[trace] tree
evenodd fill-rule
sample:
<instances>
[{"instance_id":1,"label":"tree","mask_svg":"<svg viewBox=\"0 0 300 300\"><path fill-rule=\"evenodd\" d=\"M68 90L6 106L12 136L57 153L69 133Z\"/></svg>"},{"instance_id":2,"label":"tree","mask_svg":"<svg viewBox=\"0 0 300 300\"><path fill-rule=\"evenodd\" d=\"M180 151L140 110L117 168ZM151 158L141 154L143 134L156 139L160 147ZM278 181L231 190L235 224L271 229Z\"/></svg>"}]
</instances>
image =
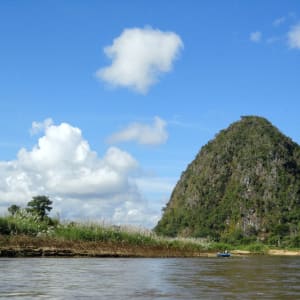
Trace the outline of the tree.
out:
<instances>
[{"instance_id":1,"label":"tree","mask_svg":"<svg viewBox=\"0 0 300 300\"><path fill-rule=\"evenodd\" d=\"M8 212L13 216L18 212L20 211L20 207L14 204L12 205L8 208Z\"/></svg>"},{"instance_id":2,"label":"tree","mask_svg":"<svg viewBox=\"0 0 300 300\"><path fill-rule=\"evenodd\" d=\"M27 209L28 212L38 215L40 218L42 220L48 215L46 214L52 210L51 204L52 206L52 202L47 196L39 195L41 196L37 196L33 197L31 201L27 203L28 208Z\"/></svg>"}]
</instances>

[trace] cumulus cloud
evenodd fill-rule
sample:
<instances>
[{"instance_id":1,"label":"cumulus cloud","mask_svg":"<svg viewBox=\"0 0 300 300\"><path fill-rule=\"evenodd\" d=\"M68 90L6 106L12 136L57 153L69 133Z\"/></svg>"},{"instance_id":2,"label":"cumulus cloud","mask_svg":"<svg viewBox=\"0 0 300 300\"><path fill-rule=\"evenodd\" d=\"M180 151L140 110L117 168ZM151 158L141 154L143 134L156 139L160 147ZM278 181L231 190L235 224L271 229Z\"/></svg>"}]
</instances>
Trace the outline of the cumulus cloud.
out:
<instances>
[{"instance_id":1,"label":"cumulus cloud","mask_svg":"<svg viewBox=\"0 0 300 300\"><path fill-rule=\"evenodd\" d=\"M53 124L53 120L51 118L47 118L42 122L35 122L37 121L32 122L32 126L30 130L30 134L33 135L38 134L38 133L43 131L47 128Z\"/></svg>"},{"instance_id":2,"label":"cumulus cloud","mask_svg":"<svg viewBox=\"0 0 300 300\"><path fill-rule=\"evenodd\" d=\"M257 43L261 41L262 35L263 34L259 31L254 32L250 33L250 41Z\"/></svg>"},{"instance_id":3,"label":"cumulus cloud","mask_svg":"<svg viewBox=\"0 0 300 300\"><path fill-rule=\"evenodd\" d=\"M157 30L150 28L133 28L129 29L125 29L119 37L115 38L112 45L104 48L105 54L112 60L112 64L97 71L96 76L114 86L118 86L131 88L140 93L146 93L151 85L157 82L159 74L168 72L172 69L172 65L180 50L183 46L183 42L179 36L173 32L168 32Z\"/></svg>"},{"instance_id":4,"label":"cumulus cloud","mask_svg":"<svg viewBox=\"0 0 300 300\"><path fill-rule=\"evenodd\" d=\"M140 178L136 179L136 183L139 189L140 190L144 192L151 193L157 193L157 192L166 194L170 194L175 186L177 179L175 178L160 178L150 177L146 177L144 178Z\"/></svg>"},{"instance_id":5,"label":"cumulus cloud","mask_svg":"<svg viewBox=\"0 0 300 300\"><path fill-rule=\"evenodd\" d=\"M40 194L48 195L54 202L54 208L65 218L78 218L99 219L121 223L127 222L140 225L153 226L153 221L158 215L149 208L147 202L141 195L134 179L139 167L138 162L128 153L116 147L110 147L102 157L90 148L88 141L84 139L81 130L66 123L55 125L48 119L41 123L33 122L33 128L44 130L44 135L39 138L37 144L30 150L23 148L19 151L16 160L10 161L0 161L0 213L4 212L11 203L25 206L32 196Z\"/></svg>"},{"instance_id":6,"label":"cumulus cloud","mask_svg":"<svg viewBox=\"0 0 300 300\"><path fill-rule=\"evenodd\" d=\"M145 224L151 227L159 221L160 217L160 213L153 207L151 209L150 205L145 205L146 201L144 203L142 202L125 201L122 206L120 206L114 210L114 215L113 213L112 221L114 224ZM121 219L121 223L120 222Z\"/></svg>"},{"instance_id":7,"label":"cumulus cloud","mask_svg":"<svg viewBox=\"0 0 300 300\"><path fill-rule=\"evenodd\" d=\"M137 143L147 145L156 145L160 144L165 143L168 137L168 134L166 130L166 122L162 119L158 117L155 117L151 125L139 123L133 123L128 126L124 129L116 133L109 137L108 142L112 144L122 142L136 141Z\"/></svg>"},{"instance_id":8,"label":"cumulus cloud","mask_svg":"<svg viewBox=\"0 0 300 300\"><path fill-rule=\"evenodd\" d=\"M291 28L287 35L288 39L288 44L290 48L296 49L300 49L300 23Z\"/></svg>"}]
</instances>

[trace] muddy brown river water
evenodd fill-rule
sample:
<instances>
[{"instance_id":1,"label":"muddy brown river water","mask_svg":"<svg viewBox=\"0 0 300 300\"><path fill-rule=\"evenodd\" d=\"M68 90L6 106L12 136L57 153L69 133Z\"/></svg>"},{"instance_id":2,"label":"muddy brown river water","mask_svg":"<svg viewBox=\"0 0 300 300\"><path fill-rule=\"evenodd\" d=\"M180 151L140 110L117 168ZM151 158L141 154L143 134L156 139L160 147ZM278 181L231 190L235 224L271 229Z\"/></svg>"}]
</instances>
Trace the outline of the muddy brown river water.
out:
<instances>
[{"instance_id":1,"label":"muddy brown river water","mask_svg":"<svg viewBox=\"0 0 300 300\"><path fill-rule=\"evenodd\" d=\"M0 258L0 298L7 299L118 299L122 300L149 299L185 299L300 299L300 257L248 256L250 257L215 258L151 259L103 258Z\"/></svg>"}]
</instances>

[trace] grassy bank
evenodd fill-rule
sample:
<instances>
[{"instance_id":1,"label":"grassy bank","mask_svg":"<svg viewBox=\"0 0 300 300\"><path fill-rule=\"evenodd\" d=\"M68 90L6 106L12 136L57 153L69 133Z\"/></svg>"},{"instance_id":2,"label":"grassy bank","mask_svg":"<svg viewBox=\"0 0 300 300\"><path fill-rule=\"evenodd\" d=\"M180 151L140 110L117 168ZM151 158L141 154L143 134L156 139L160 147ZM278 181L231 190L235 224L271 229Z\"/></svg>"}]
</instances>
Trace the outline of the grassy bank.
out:
<instances>
[{"instance_id":1,"label":"grassy bank","mask_svg":"<svg viewBox=\"0 0 300 300\"><path fill-rule=\"evenodd\" d=\"M255 243L247 245L237 245L233 246L228 244L209 242L199 239L187 239L179 238L171 239L158 236L151 231L127 227L111 226L103 224L87 223L63 223L58 220L52 219L39 220L31 216L14 216L0 217L0 256L110 256L133 257L183 257L214 256L217 251L229 250L236 254L269 254L271 249L267 246L260 243Z\"/></svg>"},{"instance_id":2,"label":"grassy bank","mask_svg":"<svg viewBox=\"0 0 300 300\"><path fill-rule=\"evenodd\" d=\"M209 244L195 240L185 239L169 239L156 236L152 231L133 228L129 227L109 226L104 224L86 223L62 223L56 220L39 221L29 217L24 218L14 216L0 217L0 248L4 254L3 249L12 249L12 256L14 249L39 249L66 249L77 255L106 256L147 256L152 257L195 256L212 251Z\"/></svg>"}]
</instances>

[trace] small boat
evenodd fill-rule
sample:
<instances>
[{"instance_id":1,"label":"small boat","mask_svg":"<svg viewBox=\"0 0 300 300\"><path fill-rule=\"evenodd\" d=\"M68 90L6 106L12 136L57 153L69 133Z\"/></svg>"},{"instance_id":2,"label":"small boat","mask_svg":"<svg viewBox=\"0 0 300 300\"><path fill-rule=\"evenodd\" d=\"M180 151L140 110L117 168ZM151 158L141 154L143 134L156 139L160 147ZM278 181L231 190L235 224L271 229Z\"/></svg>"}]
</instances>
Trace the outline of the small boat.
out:
<instances>
[{"instance_id":1,"label":"small boat","mask_svg":"<svg viewBox=\"0 0 300 300\"><path fill-rule=\"evenodd\" d=\"M230 257L231 255L232 254L228 252L224 252L220 253L221 252L217 253L217 257Z\"/></svg>"}]
</instances>

